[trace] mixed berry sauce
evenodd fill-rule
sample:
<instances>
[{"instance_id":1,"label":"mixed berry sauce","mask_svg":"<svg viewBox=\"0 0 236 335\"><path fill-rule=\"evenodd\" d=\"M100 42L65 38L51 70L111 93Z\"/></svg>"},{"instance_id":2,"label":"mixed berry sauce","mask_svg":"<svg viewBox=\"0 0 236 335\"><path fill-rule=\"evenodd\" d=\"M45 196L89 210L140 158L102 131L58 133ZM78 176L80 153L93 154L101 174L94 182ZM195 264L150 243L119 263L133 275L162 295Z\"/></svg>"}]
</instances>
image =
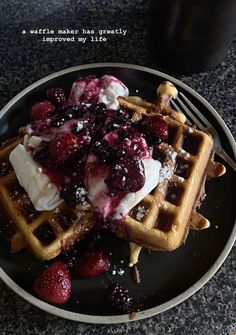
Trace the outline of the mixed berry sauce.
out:
<instances>
[{"instance_id":1,"label":"mixed berry sauce","mask_svg":"<svg viewBox=\"0 0 236 335\"><path fill-rule=\"evenodd\" d=\"M42 172L46 173L51 181L59 187L61 197L72 207L85 200L87 195L86 181L87 158L94 155L97 163L96 173L99 174L99 170L107 169L105 182L110 192L111 197L118 199L125 194L138 191L143 187L146 178L142 159L149 156L151 147L168 136L168 127L163 118L159 116L145 118L137 122L131 122L132 115L130 111L123 108L111 109L106 104L97 102L101 89L99 80L94 77L87 77L76 81L73 85L79 85L80 95L79 102L75 100L75 93L71 94L67 101L64 92L61 88L55 88L48 90L46 94L47 100L36 104L31 109L30 116L32 121L30 125L30 137L35 136L41 139L40 145L30 149L33 157L42 167Z\"/></svg>"}]
</instances>

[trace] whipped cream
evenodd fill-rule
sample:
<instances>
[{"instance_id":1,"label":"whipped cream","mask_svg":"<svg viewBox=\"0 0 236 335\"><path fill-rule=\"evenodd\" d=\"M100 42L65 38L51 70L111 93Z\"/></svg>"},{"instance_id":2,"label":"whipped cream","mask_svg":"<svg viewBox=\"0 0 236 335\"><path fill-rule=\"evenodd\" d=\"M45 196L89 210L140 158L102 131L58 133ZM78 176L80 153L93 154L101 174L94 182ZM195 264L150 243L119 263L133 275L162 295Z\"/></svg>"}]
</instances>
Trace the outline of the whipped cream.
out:
<instances>
[{"instance_id":1,"label":"whipped cream","mask_svg":"<svg viewBox=\"0 0 236 335\"><path fill-rule=\"evenodd\" d=\"M129 91L127 87L119 80L115 76L105 75L99 79L97 78L92 78L88 81L89 80L82 79L78 80L73 83L69 99L73 104L78 104L82 102L85 97L87 102L91 99L96 100L96 102L106 104L107 107L111 109L118 109L119 105L117 98L119 96L123 96L125 97L129 95ZM91 91L93 94L91 95Z\"/></svg>"},{"instance_id":2,"label":"whipped cream","mask_svg":"<svg viewBox=\"0 0 236 335\"><path fill-rule=\"evenodd\" d=\"M123 217L135 206L147 195L158 185L159 181L159 172L161 167L161 163L158 161L151 158L147 159L143 159L142 161L144 165L144 168L146 179L144 186L138 191L127 194L120 202L114 213L113 219L120 219Z\"/></svg>"},{"instance_id":3,"label":"whipped cream","mask_svg":"<svg viewBox=\"0 0 236 335\"><path fill-rule=\"evenodd\" d=\"M42 143L42 139L41 137L32 135L32 136L27 133L24 137L24 141L23 143L24 147L29 147L27 148L33 149L38 148Z\"/></svg>"},{"instance_id":4,"label":"whipped cream","mask_svg":"<svg viewBox=\"0 0 236 335\"><path fill-rule=\"evenodd\" d=\"M109 167L99 164L96 159L95 155L91 154L88 158L86 166L86 175L85 179L86 187L88 191L88 198L93 204L97 210L105 219L111 215L112 215L111 219L121 219L137 204L157 186L159 182L159 173L161 166L160 162L149 157L149 158L142 159L143 164L146 178L144 186L140 190L136 192L131 192L122 197L118 196L120 195L112 197L108 188L104 181L108 175L109 171Z\"/></svg>"},{"instance_id":5,"label":"whipped cream","mask_svg":"<svg viewBox=\"0 0 236 335\"><path fill-rule=\"evenodd\" d=\"M51 210L55 208L63 201L60 197L60 193L59 190L55 184L51 183L47 175L42 172L42 169L38 163L33 159L31 155L22 144L18 144L14 150L10 154L9 159L15 171L17 177L21 186L25 189L36 210L40 211L47 210Z\"/></svg>"}]
</instances>

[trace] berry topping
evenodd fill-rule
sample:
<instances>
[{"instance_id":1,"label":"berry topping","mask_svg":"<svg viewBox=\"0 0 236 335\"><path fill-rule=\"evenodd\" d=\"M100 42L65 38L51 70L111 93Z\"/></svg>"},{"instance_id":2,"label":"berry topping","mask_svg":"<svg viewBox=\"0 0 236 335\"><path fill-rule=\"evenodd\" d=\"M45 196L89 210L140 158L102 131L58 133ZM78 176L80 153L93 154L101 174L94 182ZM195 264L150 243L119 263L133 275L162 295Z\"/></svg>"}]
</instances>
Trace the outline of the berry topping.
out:
<instances>
[{"instance_id":1,"label":"berry topping","mask_svg":"<svg viewBox=\"0 0 236 335\"><path fill-rule=\"evenodd\" d=\"M99 118L103 119L103 121L108 117L109 113L109 111L104 103L99 103L95 105L94 105L92 109L93 112L99 120ZM113 110L112 112L114 112Z\"/></svg>"},{"instance_id":2,"label":"berry topping","mask_svg":"<svg viewBox=\"0 0 236 335\"><path fill-rule=\"evenodd\" d=\"M58 136L50 142L49 149L50 155L52 162L58 165L62 164L74 154L75 154L78 149L79 149L80 145L78 138L74 135L70 133L62 133L64 134Z\"/></svg>"},{"instance_id":3,"label":"berry topping","mask_svg":"<svg viewBox=\"0 0 236 335\"><path fill-rule=\"evenodd\" d=\"M108 271L110 266L110 261L108 255L103 251L96 249L91 249L87 251L80 255L79 259L76 265L76 275L82 277L93 277L98 276Z\"/></svg>"},{"instance_id":4,"label":"berry topping","mask_svg":"<svg viewBox=\"0 0 236 335\"><path fill-rule=\"evenodd\" d=\"M68 185L61 189L60 194L61 198L63 198L69 206L74 207L78 204L81 203L81 204L85 202L87 199L87 192L85 188L79 184L73 183L68 184Z\"/></svg>"},{"instance_id":5,"label":"berry topping","mask_svg":"<svg viewBox=\"0 0 236 335\"><path fill-rule=\"evenodd\" d=\"M89 76L85 78L81 78L77 79L76 83L75 83L81 94L80 98L79 99L80 102L96 102L98 98L98 96L100 92L100 86L99 79L94 76ZM71 96L72 100L74 99Z\"/></svg>"},{"instance_id":6,"label":"berry topping","mask_svg":"<svg viewBox=\"0 0 236 335\"><path fill-rule=\"evenodd\" d=\"M168 135L168 125L162 117L158 116L154 116L146 119L142 122L142 124L145 130L146 130L152 135L155 137L159 138L162 140L167 139Z\"/></svg>"},{"instance_id":7,"label":"berry topping","mask_svg":"<svg viewBox=\"0 0 236 335\"><path fill-rule=\"evenodd\" d=\"M58 115L52 120L51 125L53 127L59 127L66 122L66 119L64 115Z\"/></svg>"},{"instance_id":8,"label":"berry topping","mask_svg":"<svg viewBox=\"0 0 236 335\"><path fill-rule=\"evenodd\" d=\"M125 158L121 158L118 163L113 166L111 171L111 175L105 180L105 182L113 194L118 191L127 192L135 192L139 190L144 186L145 182L145 174L143 162L139 159L135 157L127 157Z\"/></svg>"},{"instance_id":9,"label":"berry topping","mask_svg":"<svg viewBox=\"0 0 236 335\"><path fill-rule=\"evenodd\" d=\"M139 136L138 138L138 135L135 139L134 137L131 141L129 138L125 138L117 148L117 152L121 154L123 153L131 155L129 156L137 157L141 159L149 156L149 153L148 148L146 142L143 138Z\"/></svg>"},{"instance_id":10,"label":"berry topping","mask_svg":"<svg viewBox=\"0 0 236 335\"><path fill-rule=\"evenodd\" d=\"M58 108L59 113L60 112L66 110L68 108L69 104L67 100L61 100L59 105Z\"/></svg>"},{"instance_id":11,"label":"berry topping","mask_svg":"<svg viewBox=\"0 0 236 335\"><path fill-rule=\"evenodd\" d=\"M36 121L48 118L49 117L53 114L55 108L49 101L45 100L46 101L39 102L34 105L33 106L30 112L30 117L32 121Z\"/></svg>"},{"instance_id":12,"label":"berry topping","mask_svg":"<svg viewBox=\"0 0 236 335\"><path fill-rule=\"evenodd\" d=\"M43 164L47 162L49 158L49 149L48 145L47 145L42 148L43 149L33 151L33 158L40 163Z\"/></svg>"},{"instance_id":13,"label":"berry topping","mask_svg":"<svg viewBox=\"0 0 236 335\"><path fill-rule=\"evenodd\" d=\"M134 301L132 297L130 295L128 289L116 283L113 283L108 289L108 300L111 304L112 306L125 313L130 313L134 311Z\"/></svg>"},{"instance_id":14,"label":"berry topping","mask_svg":"<svg viewBox=\"0 0 236 335\"><path fill-rule=\"evenodd\" d=\"M66 265L62 262L58 261L47 268L41 275L38 279L36 279L33 286L36 293L40 298L50 303L59 304L63 304L69 299L71 291L71 281L70 274Z\"/></svg>"},{"instance_id":15,"label":"berry topping","mask_svg":"<svg viewBox=\"0 0 236 335\"><path fill-rule=\"evenodd\" d=\"M106 141L101 141L103 142L97 141L96 143L95 141L93 148L93 152L96 156L99 163L102 164L108 164L113 162L116 154L112 147L112 146L108 145L110 144Z\"/></svg>"},{"instance_id":16,"label":"berry topping","mask_svg":"<svg viewBox=\"0 0 236 335\"><path fill-rule=\"evenodd\" d=\"M64 90L61 88L50 88L52 89L48 89L46 93L47 99L51 102L56 105L61 105L62 103L62 107L65 103L63 102L66 100Z\"/></svg>"}]
</instances>

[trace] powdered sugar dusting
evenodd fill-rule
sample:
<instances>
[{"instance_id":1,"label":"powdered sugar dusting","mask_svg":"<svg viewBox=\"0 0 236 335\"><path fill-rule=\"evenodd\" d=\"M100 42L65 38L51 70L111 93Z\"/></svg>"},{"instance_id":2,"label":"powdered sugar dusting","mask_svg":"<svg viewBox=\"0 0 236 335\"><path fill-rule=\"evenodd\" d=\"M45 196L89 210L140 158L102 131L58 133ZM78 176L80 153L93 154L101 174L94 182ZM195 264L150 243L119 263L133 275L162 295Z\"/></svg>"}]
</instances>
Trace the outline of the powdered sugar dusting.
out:
<instances>
[{"instance_id":1,"label":"powdered sugar dusting","mask_svg":"<svg viewBox=\"0 0 236 335\"><path fill-rule=\"evenodd\" d=\"M177 153L175 151L167 150L166 155L167 153L167 158L169 158L172 160L173 164L171 166L165 165L163 166L162 164L162 168L160 170L159 183L160 183L166 180L166 179L169 180L171 179L174 172L174 168L177 155Z\"/></svg>"},{"instance_id":2,"label":"powdered sugar dusting","mask_svg":"<svg viewBox=\"0 0 236 335\"><path fill-rule=\"evenodd\" d=\"M148 211L148 210L149 209L144 206L139 205L137 208L137 212L135 217L136 217L137 220L140 221L145 217Z\"/></svg>"}]
</instances>

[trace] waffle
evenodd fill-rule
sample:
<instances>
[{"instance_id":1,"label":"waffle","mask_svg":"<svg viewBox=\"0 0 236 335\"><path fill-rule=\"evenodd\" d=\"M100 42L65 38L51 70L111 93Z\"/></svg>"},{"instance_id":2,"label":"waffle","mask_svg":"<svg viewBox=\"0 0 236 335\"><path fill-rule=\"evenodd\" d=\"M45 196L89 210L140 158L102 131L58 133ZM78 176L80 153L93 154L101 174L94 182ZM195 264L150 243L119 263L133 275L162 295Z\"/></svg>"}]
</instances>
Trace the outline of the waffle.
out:
<instances>
[{"instance_id":1,"label":"waffle","mask_svg":"<svg viewBox=\"0 0 236 335\"><path fill-rule=\"evenodd\" d=\"M0 150L0 193L2 210L9 219L16 231L15 235L11 238L11 252L17 252L26 247L38 258L42 260L47 260L55 257L63 251L69 249L75 241L80 240L93 226L95 221L91 210L86 206L78 206L73 209L69 207L63 201L55 210L39 212L35 209L24 189L20 185L9 161L9 154L17 145L22 142L22 138L18 138L7 141Z\"/></svg>"},{"instance_id":2,"label":"waffle","mask_svg":"<svg viewBox=\"0 0 236 335\"><path fill-rule=\"evenodd\" d=\"M163 250L170 251L179 247L185 240L190 228L195 229L201 229L209 227L209 221L196 212L196 208L204 194L204 187L206 178L222 175L225 171L224 165L213 161L213 140L208 134L189 126L173 117L171 114L163 116L169 127L169 133L168 140L154 146L153 151L153 158L162 162L162 166L160 172L160 178L158 186L128 213L117 229L117 235L121 238L132 242L130 245L131 254L130 261L130 266L137 262L139 253L142 247L154 250ZM123 98L119 100L122 106L131 110L133 114L142 117L139 106ZM142 114L148 116L148 107Z\"/></svg>"}]
</instances>

